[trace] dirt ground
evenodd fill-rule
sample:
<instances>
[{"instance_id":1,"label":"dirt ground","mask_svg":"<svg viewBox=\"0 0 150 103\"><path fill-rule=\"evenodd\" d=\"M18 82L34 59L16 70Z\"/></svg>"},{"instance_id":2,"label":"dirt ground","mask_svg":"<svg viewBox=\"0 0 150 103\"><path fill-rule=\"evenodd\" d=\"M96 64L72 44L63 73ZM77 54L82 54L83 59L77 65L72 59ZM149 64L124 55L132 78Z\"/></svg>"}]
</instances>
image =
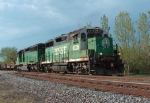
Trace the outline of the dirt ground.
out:
<instances>
[{"instance_id":1,"label":"dirt ground","mask_svg":"<svg viewBox=\"0 0 150 103\"><path fill-rule=\"evenodd\" d=\"M17 88L13 87L14 86L9 83L4 81L0 81L0 103L41 103L40 101L42 100L34 94L29 94L25 92L18 91Z\"/></svg>"}]
</instances>

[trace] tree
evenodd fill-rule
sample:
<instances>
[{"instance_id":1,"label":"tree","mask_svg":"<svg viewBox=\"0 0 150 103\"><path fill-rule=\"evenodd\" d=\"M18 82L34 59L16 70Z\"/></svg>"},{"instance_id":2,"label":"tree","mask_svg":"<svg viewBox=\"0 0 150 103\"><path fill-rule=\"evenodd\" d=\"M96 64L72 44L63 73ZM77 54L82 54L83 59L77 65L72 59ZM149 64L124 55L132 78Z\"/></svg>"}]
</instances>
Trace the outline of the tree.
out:
<instances>
[{"instance_id":1,"label":"tree","mask_svg":"<svg viewBox=\"0 0 150 103\"><path fill-rule=\"evenodd\" d=\"M130 46L134 43L135 31L135 30L132 23L131 19L129 15L129 13L125 12L120 12L120 13L115 19L115 28L114 32L117 38L117 39L121 46L122 45Z\"/></svg>"},{"instance_id":2,"label":"tree","mask_svg":"<svg viewBox=\"0 0 150 103\"><path fill-rule=\"evenodd\" d=\"M143 48L141 49L148 49L148 48L150 44L149 40L150 42L149 32L150 30L149 23L150 25L147 14L142 13L141 15L140 13L140 18L137 23L137 27L139 31L139 33L141 37L141 43L143 44Z\"/></svg>"},{"instance_id":3,"label":"tree","mask_svg":"<svg viewBox=\"0 0 150 103\"><path fill-rule=\"evenodd\" d=\"M2 61L2 65L9 64L10 64L10 63L15 61L17 56L17 49L14 47L10 48L12 47L5 47L1 49L0 53L0 57Z\"/></svg>"},{"instance_id":4,"label":"tree","mask_svg":"<svg viewBox=\"0 0 150 103\"><path fill-rule=\"evenodd\" d=\"M115 27L114 34L116 35L116 39L118 42L121 48L120 51L122 55L123 56L121 56L124 61L127 64L126 67L127 65L126 69L128 69L128 74L129 72L129 67L131 64L134 68L133 64L134 66L135 58L133 57L137 57L134 55L136 54L135 51L136 44L137 42L135 38L136 38L135 35L135 29L134 29L132 21L130 17L129 13L125 12L120 12L120 13L115 19Z\"/></svg>"},{"instance_id":5,"label":"tree","mask_svg":"<svg viewBox=\"0 0 150 103\"><path fill-rule=\"evenodd\" d=\"M150 11L148 11L149 17L150 15Z\"/></svg>"},{"instance_id":6,"label":"tree","mask_svg":"<svg viewBox=\"0 0 150 103\"><path fill-rule=\"evenodd\" d=\"M91 27L92 25L91 20L90 23L87 23L87 27Z\"/></svg>"},{"instance_id":7,"label":"tree","mask_svg":"<svg viewBox=\"0 0 150 103\"><path fill-rule=\"evenodd\" d=\"M150 62L149 58L148 54L149 56L150 42L150 21L149 21L150 19L148 15L144 13L140 13L140 17L138 21L137 22L137 28L139 32L138 33L140 39L139 42L139 48L138 48L140 52L139 53L139 62L142 69L143 67L143 70L141 71L148 72L149 70L149 60ZM148 12L149 13L150 15L150 12Z\"/></svg>"},{"instance_id":8,"label":"tree","mask_svg":"<svg viewBox=\"0 0 150 103\"><path fill-rule=\"evenodd\" d=\"M149 47L149 71L150 71L150 47ZM148 11L148 15L149 15L149 28L150 28L150 11ZM150 37L150 35L149 36ZM150 46L150 45L149 46Z\"/></svg>"},{"instance_id":9,"label":"tree","mask_svg":"<svg viewBox=\"0 0 150 103\"><path fill-rule=\"evenodd\" d=\"M108 25L108 19L104 13L103 17L101 17L100 24L101 22L101 27L109 34L110 27Z\"/></svg>"},{"instance_id":10,"label":"tree","mask_svg":"<svg viewBox=\"0 0 150 103\"><path fill-rule=\"evenodd\" d=\"M140 39L139 49L140 51L140 56L141 56L139 60L140 61L142 65L141 65L143 69L142 71L147 72L149 67L148 68L149 64L149 56L150 42L150 32L149 34L150 28L150 24L149 20L148 15L144 13L140 13L140 17L138 21L137 22L137 28L139 32L138 32Z\"/></svg>"}]
</instances>

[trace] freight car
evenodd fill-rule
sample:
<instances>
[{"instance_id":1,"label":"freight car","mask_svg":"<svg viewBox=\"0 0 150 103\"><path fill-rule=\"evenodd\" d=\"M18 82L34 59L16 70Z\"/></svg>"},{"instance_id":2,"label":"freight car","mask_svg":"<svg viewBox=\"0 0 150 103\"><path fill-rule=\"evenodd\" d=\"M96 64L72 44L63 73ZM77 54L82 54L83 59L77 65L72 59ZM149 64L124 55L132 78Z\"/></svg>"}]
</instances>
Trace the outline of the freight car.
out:
<instances>
[{"instance_id":1,"label":"freight car","mask_svg":"<svg viewBox=\"0 0 150 103\"><path fill-rule=\"evenodd\" d=\"M53 72L76 73L87 74L101 74L106 75L119 74L123 74L124 70L124 65L121 59L120 58L120 53L118 52L118 48L117 43L114 47L113 43L113 39L110 37L108 35L102 28L98 27L85 27L78 30L73 31L66 34L63 34L53 39L48 40L46 43L40 43L35 45L19 51L16 63L16 66L21 66L26 65L29 71L36 70L38 71Z\"/></svg>"}]
</instances>

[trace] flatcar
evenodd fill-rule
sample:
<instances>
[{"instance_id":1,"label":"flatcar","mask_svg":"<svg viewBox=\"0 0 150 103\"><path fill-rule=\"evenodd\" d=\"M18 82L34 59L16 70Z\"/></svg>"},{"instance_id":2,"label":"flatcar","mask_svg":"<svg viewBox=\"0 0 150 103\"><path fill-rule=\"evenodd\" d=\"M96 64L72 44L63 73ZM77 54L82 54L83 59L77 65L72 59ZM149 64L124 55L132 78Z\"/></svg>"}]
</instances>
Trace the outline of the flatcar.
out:
<instances>
[{"instance_id":1,"label":"flatcar","mask_svg":"<svg viewBox=\"0 0 150 103\"><path fill-rule=\"evenodd\" d=\"M44 43L39 43L37 44L21 50L18 53L17 61L16 62L16 66L19 67L26 65L29 71L34 71L55 72L73 73L90 74L95 74L108 75L119 74L123 74L124 70L124 65L122 61L122 59L120 59L120 51L119 53L117 44L113 46L113 38L108 36L108 35L102 28L98 27L85 27L68 33L66 33L52 39L51 39Z\"/></svg>"}]
</instances>

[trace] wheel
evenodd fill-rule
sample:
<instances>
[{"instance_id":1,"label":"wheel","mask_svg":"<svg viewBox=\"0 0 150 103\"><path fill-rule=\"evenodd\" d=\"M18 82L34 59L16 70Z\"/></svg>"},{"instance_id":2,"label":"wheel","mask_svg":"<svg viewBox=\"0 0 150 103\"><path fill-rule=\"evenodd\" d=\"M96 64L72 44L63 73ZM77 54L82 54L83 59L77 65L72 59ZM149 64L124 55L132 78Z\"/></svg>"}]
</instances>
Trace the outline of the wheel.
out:
<instances>
[{"instance_id":1,"label":"wheel","mask_svg":"<svg viewBox=\"0 0 150 103\"><path fill-rule=\"evenodd\" d=\"M87 74L88 73L87 69L81 69L81 74Z\"/></svg>"},{"instance_id":2,"label":"wheel","mask_svg":"<svg viewBox=\"0 0 150 103\"><path fill-rule=\"evenodd\" d=\"M31 69L29 65L28 64L27 68L30 73L31 71Z\"/></svg>"},{"instance_id":3,"label":"wheel","mask_svg":"<svg viewBox=\"0 0 150 103\"><path fill-rule=\"evenodd\" d=\"M49 72L48 67L44 67L44 72L48 73Z\"/></svg>"}]
</instances>

